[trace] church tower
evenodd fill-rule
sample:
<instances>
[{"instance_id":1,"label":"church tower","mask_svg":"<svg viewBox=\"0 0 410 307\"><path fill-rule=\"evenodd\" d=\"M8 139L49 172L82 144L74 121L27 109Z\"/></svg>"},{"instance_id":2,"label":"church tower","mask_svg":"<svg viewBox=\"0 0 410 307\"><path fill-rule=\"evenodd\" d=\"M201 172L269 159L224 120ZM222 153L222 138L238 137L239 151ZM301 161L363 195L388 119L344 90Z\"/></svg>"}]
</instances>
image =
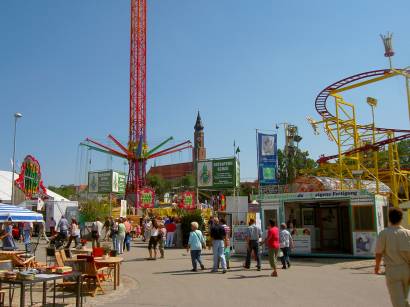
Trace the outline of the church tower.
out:
<instances>
[{"instance_id":1,"label":"church tower","mask_svg":"<svg viewBox=\"0 0 410 307\"><path fill-rule=\"evenodd\" d=\"M204 128L199 111L198 112L196 122L194 128L195 129L194 136L193 160L195 162L199 160L203 160L206 159L206 150L204 142Z\"/></svg>"}]
</instances>

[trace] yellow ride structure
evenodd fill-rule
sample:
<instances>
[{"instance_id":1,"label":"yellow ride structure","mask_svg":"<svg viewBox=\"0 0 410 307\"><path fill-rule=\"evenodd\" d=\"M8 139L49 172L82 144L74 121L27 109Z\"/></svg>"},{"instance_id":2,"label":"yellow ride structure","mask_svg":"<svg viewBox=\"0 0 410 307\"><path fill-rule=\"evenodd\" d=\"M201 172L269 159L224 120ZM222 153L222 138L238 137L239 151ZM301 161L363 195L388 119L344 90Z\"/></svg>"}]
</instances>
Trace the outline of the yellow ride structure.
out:
<instances>
[{"instance_id":1,"label":"yellow ride structure","mask_svg":"<svg viewBox=\"0 0 410 307\"><path fill-rule=\"evenodd\" d=\"M334 176L340 180L340 189L348 189L352 187L359 189L364 188L367 183L374 183L376 194L390 194L392 204L397 207L400 202L410 200L409 193L410 169L401 169L398 147L398 142L410 138L410 130L381 128L375 126L374 109L377 105L377 99L368 97L367 102L371 108L372 114L372 124L357 124L357 116L354 104L345 101L341 93L398 76L404 76L410 117L410 68L396 69L391 66L391 58L394 54L391 44L391 34L382 37L385 48L385 56L389 58L390 68L362 73L344 79L332 84L320 92L315 101L316 109L323 119L318 121L308 118L316 134L318 134L318 124L323 124L326 133L331 141L336 143L338 150L337 155L329 156L321 156L318 162L321 166L321 170L318 175ZM331 96L334 101L334 112L330 112L327 106L327 100ZM386 191L381 188L383 182L390 187L390 191Z\"/></svg>"}]
</instances>

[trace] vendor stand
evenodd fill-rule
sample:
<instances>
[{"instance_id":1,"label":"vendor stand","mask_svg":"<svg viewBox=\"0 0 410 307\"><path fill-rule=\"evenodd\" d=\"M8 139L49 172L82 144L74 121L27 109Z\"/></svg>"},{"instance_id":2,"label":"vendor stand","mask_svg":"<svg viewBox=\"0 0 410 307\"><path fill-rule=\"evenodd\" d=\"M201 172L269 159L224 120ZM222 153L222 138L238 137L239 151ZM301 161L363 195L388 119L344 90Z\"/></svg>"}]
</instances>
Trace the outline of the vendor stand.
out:
<instances>
[{"instance_id":1,"label":"vendor stand","mask_svg":"<svg viewBox=\"0 0 410 307\"><path fill-rule=\"evenodd\" d=\"M262 227L265 228L270 219L276 220L277 224L286 223L294 239L295 247L291 254L305 256L325 256L365 258L374 257L374 252L377 235L387 224L387 218L388 200L386 196L376 195L364 190L334 190L330 191L306 192L274 194L262 194L258 197L261 207Z\"/></svg>"}]
</instances>

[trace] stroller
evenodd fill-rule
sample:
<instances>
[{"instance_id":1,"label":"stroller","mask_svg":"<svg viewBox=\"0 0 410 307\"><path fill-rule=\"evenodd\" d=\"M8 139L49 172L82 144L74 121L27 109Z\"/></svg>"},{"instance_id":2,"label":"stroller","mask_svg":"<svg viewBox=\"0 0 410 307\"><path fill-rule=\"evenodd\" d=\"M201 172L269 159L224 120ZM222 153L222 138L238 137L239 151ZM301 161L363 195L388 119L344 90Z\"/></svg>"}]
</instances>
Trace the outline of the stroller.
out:
<instances>
[{"instance_id":1,"label":"stroller","mask_svg":"<svg viewBox=\"0 0 410 307\"><path fill-rule=\"evenodd\" d=\"M50 240L50 247L54 247L56 250L59 249L63 248L66 243L67 239L68 239L68 235L60 232L56 234L49 238Z\"/></svg>"}]
</instances>

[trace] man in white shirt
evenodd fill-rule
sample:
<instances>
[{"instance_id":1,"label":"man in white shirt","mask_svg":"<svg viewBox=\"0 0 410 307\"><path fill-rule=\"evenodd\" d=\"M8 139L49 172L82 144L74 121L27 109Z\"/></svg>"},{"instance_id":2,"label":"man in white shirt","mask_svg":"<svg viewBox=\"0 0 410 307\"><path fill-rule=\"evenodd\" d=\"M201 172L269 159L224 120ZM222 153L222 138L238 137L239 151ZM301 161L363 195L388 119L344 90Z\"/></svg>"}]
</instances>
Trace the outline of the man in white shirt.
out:
<instances>
[{"instance_id":1,"label":"man in white shirt","mask_svg":"<svg viewBox=\"0 0 410 307\"><path fill-rule=\"evenodd\" d=\"M100 238L102 233L103 225L98 217L95 222L93 222L91 231L92 241L92 247L100 247Z\"/></svg>"}]
</instances>

